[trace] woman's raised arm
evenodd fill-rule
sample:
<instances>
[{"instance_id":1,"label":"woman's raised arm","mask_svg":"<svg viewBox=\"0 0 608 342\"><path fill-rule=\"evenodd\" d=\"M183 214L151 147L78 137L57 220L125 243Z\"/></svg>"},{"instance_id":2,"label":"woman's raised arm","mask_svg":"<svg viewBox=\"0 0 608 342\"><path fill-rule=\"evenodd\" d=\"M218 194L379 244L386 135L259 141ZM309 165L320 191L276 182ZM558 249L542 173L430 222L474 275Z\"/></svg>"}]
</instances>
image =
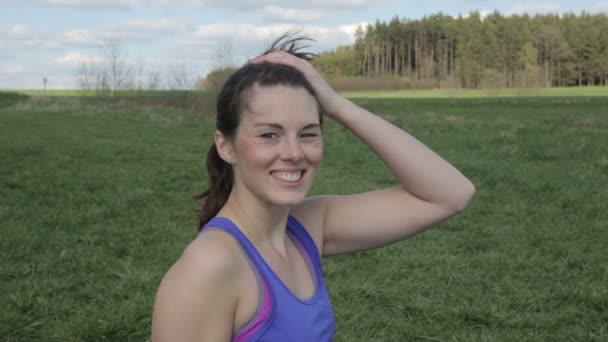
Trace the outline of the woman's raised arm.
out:
<instances>
[{"instance_id":1,"label":"woman's raised arm","mask_svg":"<svg viewBox=\"0 0 608 342\"><path fill-rule=\"evenodd\" d=\"M284 52L274 52L254 59L250 63L268 62L289 65L301 71L311 83L317 94L317 98L327 115L349 129L374 151L402 184L398 187L345 196L321 196L308 199L298 208L294 208L293 213L308 222L313 222L311 228L322 230L317 232L323 255L334 255L378 247L403 239L447 219L464 209L471 200L475 192L475 186L454 167L411 135L383 119L358 106L336 93L310 63ZM314 219L320 214L321 219Z\"/></svg>"}]
</instances>

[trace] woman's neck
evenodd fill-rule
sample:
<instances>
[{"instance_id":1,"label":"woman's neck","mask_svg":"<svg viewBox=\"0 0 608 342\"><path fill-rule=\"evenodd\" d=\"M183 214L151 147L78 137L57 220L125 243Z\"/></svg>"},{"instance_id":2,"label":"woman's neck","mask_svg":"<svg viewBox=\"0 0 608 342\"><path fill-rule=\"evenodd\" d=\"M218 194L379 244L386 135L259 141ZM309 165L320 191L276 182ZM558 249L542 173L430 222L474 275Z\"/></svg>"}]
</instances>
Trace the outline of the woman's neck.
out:
<instances>
[{"instance_id":1,"label":"woman's neck","mask_svg":"<svg viewBox=\"0 0 608 342\"><path fill-rule=\"evenodd\" d=\"M286 226L290 208L285 206L278 206L264 202L249 194L238 194L233 191L230 195L224 207L219 211L218 216L226 217L235 223L255 245L270 243L280 251L285 247Z\"/></svg>"}]
</instances>

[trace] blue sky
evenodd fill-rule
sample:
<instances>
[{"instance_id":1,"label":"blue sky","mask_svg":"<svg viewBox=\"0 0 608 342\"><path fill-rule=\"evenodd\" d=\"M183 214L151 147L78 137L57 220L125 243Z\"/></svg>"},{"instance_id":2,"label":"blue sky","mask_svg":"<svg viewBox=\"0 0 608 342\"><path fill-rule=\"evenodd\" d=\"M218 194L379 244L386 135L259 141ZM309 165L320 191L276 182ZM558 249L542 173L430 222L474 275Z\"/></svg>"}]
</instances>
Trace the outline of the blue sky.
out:
<instances>
[{"instance_id":1,"label":"blue sky","mask_svg":"<svg viewBox=\"0 0 608 342\"><path fill-rule=\"evenodd\" d=\"M316 0L284 1L192 0L0 0L0 89L41 89L44 77L48 78L48 88L63 89L75 88L77 81L76 71L79 65L101 63L102 45L110 39L118 39L125 52L125 63L143 75L155 70L164 84L170 82L171 73L178 67L185 69L192 80L205 74L214 67L230 60L238 65L262 50L266 44L281 33L291 29L298 29L318 40L313 49L322 51L353 42L352 34L357 25L379 20L388 20L396 15L402 18L415 19L439 12L455 16L475 11L486 13L497 10L504 14L581 12L608 13L608 0L552 0L544 1L448 0L405 1L383 0Z\"/></svg>"}]
</instances>

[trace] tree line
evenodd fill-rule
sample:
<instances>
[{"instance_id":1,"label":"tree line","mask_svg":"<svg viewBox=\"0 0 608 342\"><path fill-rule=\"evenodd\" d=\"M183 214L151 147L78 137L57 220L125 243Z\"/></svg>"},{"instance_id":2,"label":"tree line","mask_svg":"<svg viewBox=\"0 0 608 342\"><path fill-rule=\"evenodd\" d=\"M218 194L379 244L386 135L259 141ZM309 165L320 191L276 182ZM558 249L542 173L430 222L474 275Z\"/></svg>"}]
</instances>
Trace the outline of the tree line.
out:
<instances>
[{"instance_id":1,"label":"tree line","mask_svg":"<svg viewBox=\"0 0 608 342\"><path fill-rule=\"evenodd\" d=\"M473 12L466 16L452 17L441 13L414 20L394 18L387 22L378 20L374 23L357 29L355 43L351 46L340 47L333 51L321 54L314 63L329 79L352 78L405 78L409 80L444 87L484 88L501 87L530 87L608 85L608 18L606 14L552 14L531 16L526 14L505 16L498 12L483 16L478 12Z\"/></svg>"},{"instance_id":2,"label":"tree line","mask_svg":"<svg viewBox=\"0 0 608 342\"><path fill-rule=\"evenodd\" d=\"M217 90L221 87L228 76L236 70L236 58L231 40L227 39L218 42L213 54L211 64L212 71L204 77L195 73L183 55L177 55L173 61L165 64L166 72L162 73L157 65L148 64L142 59L135 59L129 58L129 50L119 37L112 37L104 40L100 46L99 50L92 60L80 62L75 72L76 80L76 88L80 90L93 91L99 95L107 95L114 97L116 93L121 92L125 94L131 91L182 90L202 89Z\"/></svg>"},{"instance_id":3,"label":"tree line","mask_svg":"<svg viewBox=\"0 0 608 342\"><path fill-rule=\"evenodd\" d=\"M76 71L76 89L91 91L113 95L118 91L169 90L188 90L194 87L198 75L193 75L185 59L179 56L171 63L167 64L165 76L155 65L146 64L143 59L129 60L129 50L122 42L120 38L107 38L101 46L99 53L93 61L80 63Z\"/></svg>"}]
</instances>

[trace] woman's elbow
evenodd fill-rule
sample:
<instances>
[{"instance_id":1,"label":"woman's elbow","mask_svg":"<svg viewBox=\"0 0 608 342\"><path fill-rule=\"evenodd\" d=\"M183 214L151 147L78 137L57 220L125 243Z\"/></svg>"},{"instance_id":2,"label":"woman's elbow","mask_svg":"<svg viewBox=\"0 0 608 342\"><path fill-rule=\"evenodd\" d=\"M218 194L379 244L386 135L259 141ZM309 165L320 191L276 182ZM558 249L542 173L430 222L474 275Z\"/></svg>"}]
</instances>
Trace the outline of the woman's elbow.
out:
<instances>
[{"instance_id":1,"label":"woman's elbow","mask_svg":"<svg viewBox=\"0 0 608 342\"><path fill-rule=\"evenodd\" d=\"M459 206L458 205L459 212L462 211L467 208L475 196L475 191L476 193L477 189L475 189L475 184L474 184L467 180L467 184L462 191L462 199Z\"/></svg>"},{"instance_id":2,"label":"woman's elbow","mask_svg":"<svg viewBox=\"0 0 608 342\"><path fill-rule=\"evenodd\" d=\"M459 190L459 194L457 200L454 201L453 208L457 214L467 208L473 199L476 192L476 189L473 183L467 180L467 181L463 186L462 184L462 189Z\"/></svg>"}]
</instances>

